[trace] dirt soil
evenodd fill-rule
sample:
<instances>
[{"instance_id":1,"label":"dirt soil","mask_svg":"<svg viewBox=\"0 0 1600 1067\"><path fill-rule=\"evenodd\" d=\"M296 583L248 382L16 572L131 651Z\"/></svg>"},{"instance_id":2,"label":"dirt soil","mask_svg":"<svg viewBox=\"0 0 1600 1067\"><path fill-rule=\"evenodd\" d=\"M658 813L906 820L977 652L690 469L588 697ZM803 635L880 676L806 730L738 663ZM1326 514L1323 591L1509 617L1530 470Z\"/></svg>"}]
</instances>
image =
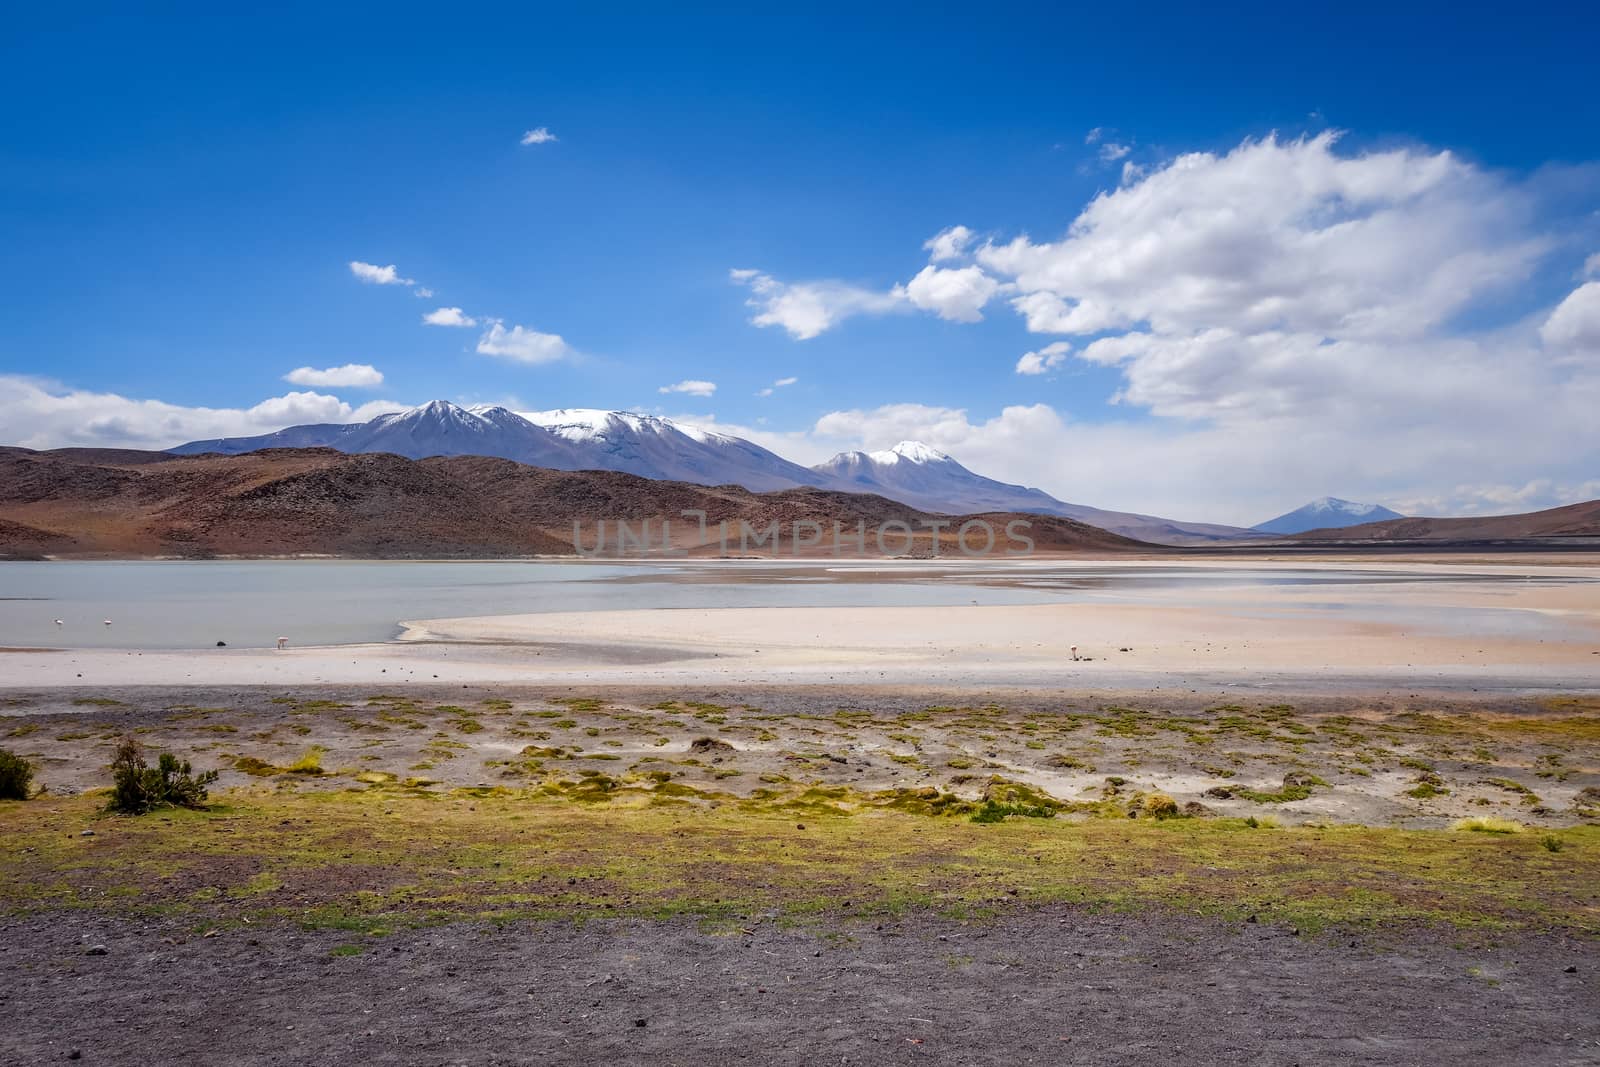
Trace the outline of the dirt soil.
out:
<instances>
[{"instance_id":1,"label":"dirt soil","mask_svg":"<svg viewBox=\"0 0 1600 1067\"><path fill-rule=\"evenodd\" d=\"M1600 1062L1600 953L1593 942L1522 934L1489 947L1454 947L1432 936L1298 936L1291 929L1157 915L1102 915L1055 907L1017 909L992 921L971 924L929 916L874 923L829 922L803 930L755 920L742 930L710 934L684 921L492 926L461 924L402 931L352 944L349 934L282 927L206 937L179 923L64 915L0 921L0 1063L7 1067L69 1061L97 1064L396 1064L419 1065L559 1063L740 1064L888 1063L1589 1064Z\"/></svg>"}]
</instances>

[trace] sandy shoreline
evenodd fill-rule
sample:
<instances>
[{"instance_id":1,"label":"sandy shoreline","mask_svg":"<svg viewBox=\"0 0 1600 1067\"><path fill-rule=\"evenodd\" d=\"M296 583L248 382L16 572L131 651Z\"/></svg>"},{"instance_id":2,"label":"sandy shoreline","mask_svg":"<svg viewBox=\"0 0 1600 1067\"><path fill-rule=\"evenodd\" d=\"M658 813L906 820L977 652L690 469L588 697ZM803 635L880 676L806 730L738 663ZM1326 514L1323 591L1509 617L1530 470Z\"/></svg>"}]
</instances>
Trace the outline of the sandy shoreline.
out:
<instances>
[{"instance_id":1,"label":"sandy shoreline","mask_svg":"<svg viewBox=\"0 0 1600 1067\"><path fill-rule=\"evenodd\" d=\"M127 685L550 684L625 685L791 684L1133 689L1262 687L1485 690L1600 689L1600 583L1593 568L1549 565L1523 581L1514 569L1458 564L1430 568L1415 582L1140 588L1076 589L1059 603L1005 605L653 608L413 619L392 642L277 649L0 649L0 688ZM996 570L995 582L1026 584L1029 566ZM860 568L846 565L827 580L852 580ZM1393 563L1363 563L1361 571L1392 569ZM894 567L909 578L917 569Z\"/></svg>"}]
</instances>

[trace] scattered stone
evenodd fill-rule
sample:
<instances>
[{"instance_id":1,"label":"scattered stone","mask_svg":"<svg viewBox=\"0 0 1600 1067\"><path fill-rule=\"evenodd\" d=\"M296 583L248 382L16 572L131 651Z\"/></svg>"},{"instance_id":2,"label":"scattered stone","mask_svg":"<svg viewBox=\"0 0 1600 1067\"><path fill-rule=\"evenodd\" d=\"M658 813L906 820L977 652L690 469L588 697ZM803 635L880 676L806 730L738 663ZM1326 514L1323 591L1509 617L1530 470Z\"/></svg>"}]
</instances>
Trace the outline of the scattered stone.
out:
<instances>
[{"instance_id":1,"label":"scattered stone","mask_svg":"<svg viewBox=\"0 0 1600 1067\"><path fill-rule=\"evenodd\" d=\"M90 837L95 836L95 831L91 829L86 829L81 831L79 836L86 837Z\"/></svg>"},{"instance_id":2,"label":"scattered stone","mask_svg":"<svg viewBox=\"0 0 1600 1067\"><path fill-rule=\"evenodd\" d=\"M1214 786L1205 790L1204 795L1210 797L1217 799L1230 799L1233 795L1231 789L1224 786Z\"/></svg>"},{"instance_id":3,"label":"scattered stone","mask_svg":"<svg viewBox=\"0 0 1600 1067\"><path fill-rule=\"evenodd\" d=\"M85 955L92 956L107 956L109 952L108 948L103 945L95 945L90 947L85 951Z\"/></svg>"},{"instance_id":4,"label":"scattered stone","mask_svg":"<svg viewBox=\"0 0 1600 1067\"><path fill-rule=\"evenodd\" d=\"M82 1053L80 1049L75 1048L68 1051L66 1058L74 1061L82 1059Z\"/></svg>"}]
</instances>

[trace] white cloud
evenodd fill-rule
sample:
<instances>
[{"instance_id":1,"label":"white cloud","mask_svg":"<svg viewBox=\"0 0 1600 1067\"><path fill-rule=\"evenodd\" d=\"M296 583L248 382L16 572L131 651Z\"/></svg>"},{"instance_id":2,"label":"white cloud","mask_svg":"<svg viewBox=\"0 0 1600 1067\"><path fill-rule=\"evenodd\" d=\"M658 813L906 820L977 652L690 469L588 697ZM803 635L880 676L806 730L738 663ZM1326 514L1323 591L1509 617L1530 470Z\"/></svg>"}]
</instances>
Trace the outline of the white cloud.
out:
<instances>
[{"instance_id":1,"label":"white cloud","mask_svg":"<svg viewBox=\"0 0 1600 1067\"><path fill-rule=\"evenodd\" d=\"M422 318L423 324L451 327L470 327L477 324L477 320L471 316L467 316L460 307L441 307L433 311L425 314Z\"/></svg>"},{"instance_id":2,"label":"white cloud","mask_svg":"<svg viewBox=\"0 0 1600 1067\"><path fill-rule=\"evenodd\" d=\"M1105 321L1147 322L1155 332L1170 334L1225 327L1244 332L1276 330L1347 336L1419 336L1497 288L1521 281L1550 242L1526 232L1524 197L1498 179L1446 153L1407 149L1350 156L1336 155L1334 134L1304 140L1247 142L1225 155L1195 153L1179 157L1135 182L1094 198L1059 241L1036 243L1026 237L979 248L976 260L992 273L1014 280L1022 295L1047 294L1069 308L1087 300L1103 309L1089 321L1066 327L1064 332L1091 332Z\"/></svg>"},{"instance_id":3,"label":"white cloud","mask_svg":"<svg viewBox=\"0 0 1600 1067\"><path fill-rule=\"evenodd\" d=\"M1064 501L1188 520L1252 525L1326 493L1384 504L1410 514L1476 514L1530 510L1594 498L1600 491L1594 473L1595 437L1587 407L1600 402L1600 388L1593 388L1543 415L1515 403L1512 430L1485 436L1480 428L1451 427L1449 413L1419 410L1417 422L1373 423L1356 416L1317 423L1283 417L1222 425L1165 419L1075 423L1045 404L1009 406L989 419L973 419L965 409L906 403L828 413L802 434L767 434L763 443L797 459L856 449L883 449L905 439L921 440L950 454L978 474L1041 488ZM1478 410L1471 418L1493 418Z\"/></svg>"},{"instance_id":4,"label":"white cloud","mask_svg":"<svg viewBox=\"0 0 1600 1067\"><path fill-rule=\"evenodd\" d=\"M752 294L745 304L759 312L749 320L758 327L780 326L798 341L814 338L845 319L854 315L881 313L903 309L906 300L902 291L877 292L830 280L786 284L758 270L730 270L730 278L734 283L747 286Z\"/></svg>"},{"instance_id":5,"label":"white cloud","mask_svg":"<svg viewBox=\"0 0 1600 1067\"><path fill-rule=\"evenodd\" d=\"M974 237L974 232L962 225L956 225L942 231L924 243L922 247L930 253L930 261L937 263L958 258L963 255Z\"/></svg>"},{"instance_id":6,"label":"white cloud","mask_svg":"<svg viewBox=\"0 0 1600 1067\"><path fill-rule=\"evenodd\" d=\"M306 391L270 398L247 408L190 407L149 399L134 399L115 394L72 389L55 382L19 376L0 376L0 409L6 412L5 441L30 448L81 447L114 447L164 449L194 440L261 434L298 424L358 422L405 406L387 401L377 401L354 407L333 396Z\"/></svg>"},{"instance_id":7,"label":"white cloud","mask_svg":"<svg viewBox=\"0 0 1600 1067\"><path fill-rule=\"evenodd\" d=\"M712 397L717 389L716 383L703 380L686 379L670 385L659 387L658 392L662 394L683 394L700 397Z\"/></svg>"},{"instance_id":8,"label":"white cloud","mask_svg":"<svg viewBox=\"0 0 1600 1067\"><path fill-rule=\"evenodd\" d=\"M421 299L431 298L435 295L432 289L418 285L413 291L414 295Z\"/></svg>"},{"instance_id":9,"label":"white cloud","mask_svg":"<svg viewBox=\"0 0 1600 1067\"><path fill-rule=\"evenodd\" d=\"M323 369L316 369L308 366L295 369L284 376L284 380L292 384L315 387L336 387L372 388L383 384L384 375L371 365L354 363Z\"/></svg>"},{"instance_id":10,"label":"white cloud","mask_svg":"<svg viewBox=\"0 0 1600 1067\"><path fill-rule=\"evenodd\" d=\"M1084 142L1087 146L1094 144L1101 140L1105 128L1097 126L1089 130L1085 136Z\"/></svg>"},{"instance_id":11,"label":"white cloud","mask_svg":"<svg viewBox=\"0 0 1600 1067\"><path fill-rule=\"evenodd\" d=\"M983 318L981 310L1003 286L977 266L949 269L930 265L925 267L902 288L896 288L895 293L903 292L912 305L920 309L934 312L942 319L960 322L976 322Z\"/></svg>"},{"instance_id":12,"label":"white cloud","mask_svg":"<svg viewBox=\"0 0 1600 1067\"><path fill-rule=\"evenodd\" d=\"M768 397L774 394L777 389L784 388L797 383L799 381L798 377L792 376L776 379L771 386L765 387L757 391L756 396L761 397Z\"/></svg>"},{"instance_id":13,"label":"white cloud","mask_svg":"<svg viewBox=\"0 0 1600 1067\"><path fill-rule=\"evenodd\" d=\"M480 338L476 347L478 353L526 364L541 364L556 361L572 355L573 351L559 335L543 333L516 324L508 331L500 321L495 321Z\"/></svg>"},{"instance_id":14,"label":"white cloud","mask_svg":"<svg viewBox=\"0 0 1600 1067\"><path fill-rule=\"evenodd\" d=\"M1112 142L1107 142L1101 145L1098 154L1100 160L1105 163L1113 163L1126 157L1131 151L1130 146Z\"/></svg>"},{"instance_id":15,"label":"white cloud","mask_svg":"<svg viewBox=\"0 0 1600 1067\"><path fill-rule=\"evenodd\" d=\"M1595 495L1600 437L1600 280L1583 283L1557 304L1517 321L1481 326L1484 313L1526 302L1522 290L1560 244L1539 184L1484 170L1446 151L1414 147L1342 154L1335 134L1304 139L1247 141L1230 152L1183 155L1144 172L1125 164L1122 186L1094 197L1053 241L1020 236L962 248L987 281L965 301L933 289L933 269L904 286L907 304L968 320L1001 293L1033 332L1070 337L1025 354L1014 367L1022 375L1045 373L1073 359L1116 370L1122 380L1101 420L1074 423L1043 404L1009 408L980 421L960 409L904 404L827 414L803 434L807 450L886 447L905 438L925 440L984 474L1038 485L1065 500L1189 519L1252 523L1327 493L1417 510L1463 513L1548 507Z\"/></svg>"},{"instance_id":16,"label":"white cloud","mask_svg":"<svg viewBox=\"0 0 1600 1067\"><path fill-rule=\"evenodd\" d=\"M348 265L351 272L356 278L364 283L382 285L415 285L414 279L400 277L396 265L381 266L360 261L350 261Z\"/></svg>"},{"instance_id":17,"label":"white cloud","mask_svg":"<svg viewBox=\"0 0 1600 1067\"><path fill-rule=\"evenodd\" d=\"M1040 375L1059 366L1065 359L1072 346L1066 342L1055 342L1036 351L1027 352L1018 359L1015 368L1016 373L1024 375Z\"/></svg>"},{"instance_id":18,"label":"white cloud","mask_svg":"<svg viewBox=\"0 0 1600 1067\"><path fill-rule=\"evenodd\" d=\"M537 145L556 142L558 138L545 127L541 126L527 131L521 137L520 144L524 146Z\"/></svg>"},{"instance_id":19,"label":"white cloud","mask_svg":"<svg viewBox=\"0 0 1600 1067\"><path fill-rule=\"evenodd\" d=\"M1540 336L1547 345L1582 350L1600 360L1600 282L1588 282L1571 293L1556 307L1540 330Z\"/></svg>"}]
</instances>

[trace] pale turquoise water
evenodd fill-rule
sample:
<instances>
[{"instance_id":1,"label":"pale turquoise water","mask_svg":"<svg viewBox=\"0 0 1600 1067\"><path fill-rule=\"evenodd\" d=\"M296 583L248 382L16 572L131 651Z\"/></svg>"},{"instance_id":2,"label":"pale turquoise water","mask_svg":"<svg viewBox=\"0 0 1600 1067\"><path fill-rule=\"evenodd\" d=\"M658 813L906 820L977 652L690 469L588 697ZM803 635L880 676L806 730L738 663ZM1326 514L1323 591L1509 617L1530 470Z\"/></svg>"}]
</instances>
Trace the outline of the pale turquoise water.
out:
<instances>
[{"instance_id":1,"label":"pale turquoise water","mask_svg":"<svg viewBox=\"0 0 1600 1067\"><path fill-rule=\"evenodd\" d=\"M268 647L281 635L302 646L380 641L396 636L402 619L606 609L863 605L915 606L1023 604L1089 599L1134 601L1230 587L1398 585L1437 581L1544 581L1516 575L1468 576L1357 569L1198 568L1174 564L956 564L948 567L772 563L633 565L608 563L264 561L238 562L0 562L0 647L208 648L223 640L231 647ZM1489 630L1510 621L1479 620Z\"/></svg>"}]
</instances>

